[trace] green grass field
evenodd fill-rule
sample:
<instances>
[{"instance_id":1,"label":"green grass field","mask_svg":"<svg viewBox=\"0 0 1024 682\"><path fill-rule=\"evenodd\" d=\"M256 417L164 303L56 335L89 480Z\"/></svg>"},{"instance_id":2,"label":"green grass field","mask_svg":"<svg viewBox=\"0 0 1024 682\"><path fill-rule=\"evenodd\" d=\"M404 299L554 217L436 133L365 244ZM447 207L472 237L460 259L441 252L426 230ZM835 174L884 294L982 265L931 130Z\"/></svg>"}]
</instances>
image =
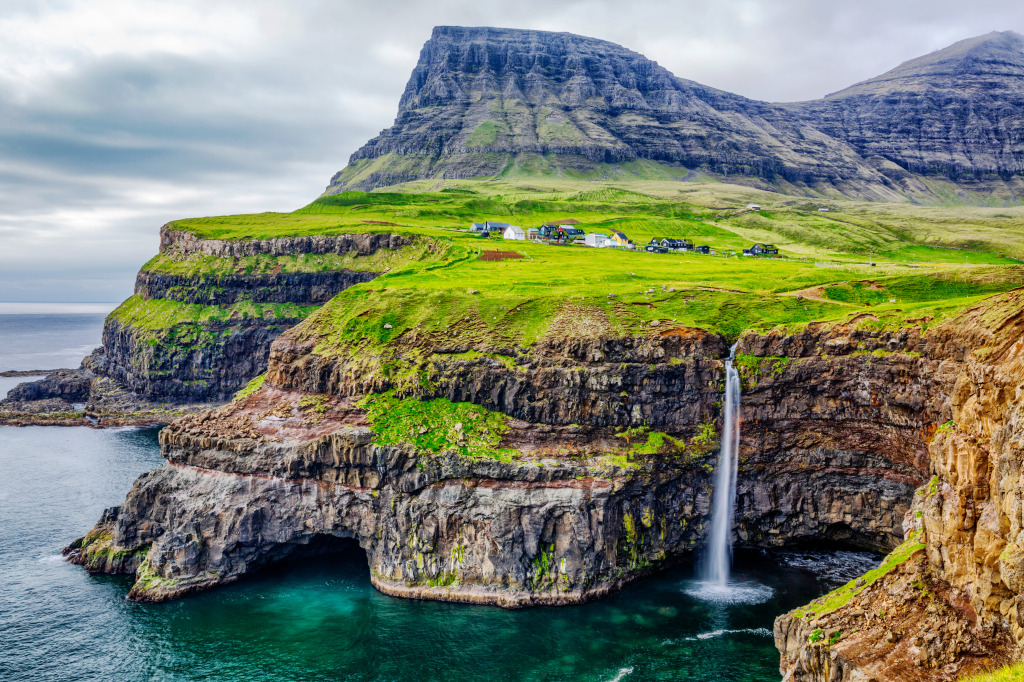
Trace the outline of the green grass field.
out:
<instances>
[{"instance_id":1,"label":"green grass field","mask_svg":"<svg viewBox=\"0 0 1024 682\"><path fill-rule=\"evenodd\" d=\"M486 220L512 222L528 227L563 218L576 219L586 231L624 230L638 245L656 237L687 237L718 250L738 251L756 241L776 243L786 256L849 261L925 264L1010 264L1024 258L1024 207L933 207L827 199L817 201L718 183L686 183L675 181L637 181L614 188L580 180L533 178L503 182L446 181L444 189L421 180L401 187L404 191L348 192L319 199L293 213L215 217L175 221L174 226L208 237L234 239L376 230L419 232L424 229L467 227L470 222ZM757 213L742 210L752 201L763 206Z\"/></svg>"},{"instance_id":2,"label":"green grass field","mask_svg":"<svg viewBox=\"0 0 1024 682\"><path fill-rule=\"evenodd\" d=\"M176 220L174 226L208 238L245 239L297 235L392 231L415 238L412 247L362 258L350 255L229 258L158 256L145 267L168 272L233 272L312 271L342 268L388 272L382 277L344 292L306 323L325 354L383 347L410 331L422 333L461 328L483 348L530 345L547 335L652 333L656 328L693 327L735 336L747 329L796 328L811 321L855 321L860 325L890 328L908 324L932 325L989 295L1024 285L1024 265L1010 256L1024 256L1024 208L938 207L806 199L722 184L651 180L620 186L538 177L500 182L460 181L408 183L401 191L349 192L323 197L294 212ZM681 253L660 254L482 238L467 231L470 221L505 221L527 227L571 217L588 233L621 229L641 247L653 237L685 237L719 251L718 257ZM129 315L147 326L188 315L184 308L170 311L135 302ZM777 244L787 259L766 260L732 255L758 240ZM480 252L505 249L523 254L519 260L483 261ZM762 205L759 211L744 210L751 201Z\"/></svg>"}]
</instances>

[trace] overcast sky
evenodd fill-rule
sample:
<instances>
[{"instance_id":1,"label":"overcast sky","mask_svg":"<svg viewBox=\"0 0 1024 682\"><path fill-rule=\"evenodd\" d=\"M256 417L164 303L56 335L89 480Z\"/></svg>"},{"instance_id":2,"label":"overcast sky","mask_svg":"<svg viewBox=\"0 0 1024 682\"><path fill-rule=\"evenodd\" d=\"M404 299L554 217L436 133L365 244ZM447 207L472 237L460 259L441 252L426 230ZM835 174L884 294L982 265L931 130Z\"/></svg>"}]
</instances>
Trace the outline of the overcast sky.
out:
<instances>
[{"instance_id":1,"label":"overcast sky","mask_svg":"<svg viewBox=\"0 0 1024 682\"><path fill-rule=\"evenodd\" d=\"M841 3L816 0L631 0L481 2L477 0L436 0L430 3L381 0L0 0L0 301L116 301L130 295L137 268L157 252L159 225L176 218L227 213L294 210L316 197L355 149L393 121L400 93L434 24L483 25L566 31L613 41L654 59L677 75L760 100L783 101L817 98L960 39L996 30L1024 31L1024 3L1005 0L867 0Z\"/></svg>"}]
</instances>

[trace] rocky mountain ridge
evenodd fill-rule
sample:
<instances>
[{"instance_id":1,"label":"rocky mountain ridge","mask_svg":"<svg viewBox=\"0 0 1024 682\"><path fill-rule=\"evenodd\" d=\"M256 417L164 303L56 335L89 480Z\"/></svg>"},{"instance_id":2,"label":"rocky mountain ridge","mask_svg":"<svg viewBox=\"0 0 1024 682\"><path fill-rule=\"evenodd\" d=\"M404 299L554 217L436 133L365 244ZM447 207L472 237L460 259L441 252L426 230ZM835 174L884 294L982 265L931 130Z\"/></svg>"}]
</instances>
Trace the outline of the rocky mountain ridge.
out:
<instances>
[{"instance_id":1,"label":"rocky mountain ridge","mask_svg":"<svg viewBox=\"0 0 1024 682\"><path fill-rule=\"evenodd\" d=\"M380 187L425 178L462 178L555 173L597 179L635 174L684 178L694 171L790 191L828 191L869 199L927 198L932 192L927 177L972 187L982 193L1019 187L1024 163L1024 38L1012 32L995 33L964 41L932 55L905 63L888 73L816 101L788 104L759 102L680 78L639 54L612 43L571 34L511 29L439 26L425 45L401 100L395 124L355 152L346 168L333 177L326 193Z\"/></svg>"}]
</instances>

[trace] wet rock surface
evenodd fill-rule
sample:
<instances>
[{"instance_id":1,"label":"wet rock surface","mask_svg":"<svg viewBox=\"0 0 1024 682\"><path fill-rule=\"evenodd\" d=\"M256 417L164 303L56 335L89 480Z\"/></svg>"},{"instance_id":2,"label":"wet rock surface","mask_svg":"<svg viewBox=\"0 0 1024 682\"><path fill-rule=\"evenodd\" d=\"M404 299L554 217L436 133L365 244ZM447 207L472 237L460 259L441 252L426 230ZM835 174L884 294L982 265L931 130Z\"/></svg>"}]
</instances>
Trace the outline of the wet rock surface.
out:
<instances>
[{"instance_id":1,"label":"wet rock surface","mask_svg":"<svg viewBox=\"0 0 1024 682\"><path fill-rule=\"evenodd\" d=\"M827 627L857 628L858 634L835 644L812 640L812 624L790 612L776 621L776 642L782 654L781 669L795 680L950 680L1020 658L1020 647L1024 640L1024 584L1020 579L1024 556L1018 549L1024 526L1021 472L1024 459L1024 293L1019 289L993 297L961 315L958 319L931 332L922 341L922 359L940 350L949 358L928 371L942 389L928 432L926 453L914 456L928 478L915 492L903 525L905 536L922 547L901 574L886 579L884 591L839 608L828 616ZM888 601L887 618L871 618L872 608Z\"/></svg>"},{"instance_id":2,"label":"wet rock surface","mask_svg":"<svg viewBox=\"0 0 1024 682\"><path fill-rule=\"evenodd\" d=\"M622 443L614 433L640 423L687 440L718 417L725 340L713 335L669 330L641 338L543 342L509 366L487 356L466 360L430 354L433 371L420 397L472 402L514 417L504 442L520 450L511 462L420 452L409 446L377 446L365 414L354 402L368 390L389 390L379 379L359 372L356 360L318 357L291 333L275 342L267 381L257 392L220 409L179 420L161 432L166 465L140 479L124 504L108 511L95 529L68 552L91 570L136 572L135 599L162 600L230 581L326 535L356 538L367 552L375 586L392 595L516 606L572 603L603 595L650 571L691 555L701 542L709 508L715 445L693 456L654 454L619 460L604 458ZM747 373L737 521L738 543L771 548L823 538L881 551L896 546L914 488L925 480L918 454L926 449L924 424L933 418L917 397L931 385L926 361L898 352L867 365L861 356L795 357L782 372ZM409 343L449 342L408 338Z\"/></svg>"}]
</instances>

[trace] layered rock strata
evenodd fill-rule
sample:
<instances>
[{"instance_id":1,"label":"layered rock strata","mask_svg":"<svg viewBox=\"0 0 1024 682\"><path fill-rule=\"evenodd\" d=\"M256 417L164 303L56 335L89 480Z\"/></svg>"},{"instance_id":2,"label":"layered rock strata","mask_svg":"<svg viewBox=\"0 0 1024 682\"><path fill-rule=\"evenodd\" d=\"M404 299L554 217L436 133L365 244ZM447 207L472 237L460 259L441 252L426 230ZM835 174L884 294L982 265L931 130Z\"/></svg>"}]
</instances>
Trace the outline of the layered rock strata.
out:
<instances>
[{"instance_id":1,"label":"layered rock strata","mask_svg":"<svg viewBox=\"0 0 1024 682\"><path fill-rule=\"evenodd\" d=\"M884 578L884 589L892 603L887 618L873 618L864 605L875 601L867 594L840 604L828 599L781 617L776 621L776 642L782 654L782 670L797 681L840 680L954 680L968 671L993 667L1018 656L1024 640L1024 554L1020 550L1024 525L1021 472L1024 459L1024 290L1013 290L982 303L932 336L951 359L939 366L946 405L933 426L926 457L930 478L917 490L903 524L906 537L917 549L907 566ZM917 577L912 580L902 578L908 571Z\"/></svg>"},{"instance_id":2,"label":"layered rock strata","mask_svg":"<svg viewBox=\"0 0 1024 682\"><path fill-rule=\"evenodd\" d=\"M262 316L226 314L220 319L197 318L181 320L152 329L148 320L143 324L116 311L106 321L103 333L103 351L88 362L91 369L137 397L137 408L128 412L175 412L173 405L227 400L250 379L265 370L271 342L284 331L303 320L310 306L321 305L346 288L375 279L381 273L347 270L307 272L282 272L278 268L269 272L217 274L200 270L194 274L142 269L136 279L135 298L140 301L167 301L188 305L217 306L227 311L235 304L258 304L267 308ZM382 249L396 250L413 243L409 238L392 234L351 234L241 240L206 239L189 232L164 226L160 232L161 255L179 261L195 255L229 260L254 256L290 256L334 254L370 256ZM284 314L273 310L273 304L287 304Z\"/></svg>"},{"instance_id":3,"label":"layered rock strata","mask_svg":"<svg viewBox=\"0 0 1024 682\"><path fill-rule=\"evenodd\" d=\"M408 445L375 443L373 426L355 400L364 393L394 389L381 374L360 374L358 360L318 356L298 332L277 339L264 388L215 412L180 420L161 433L165 465L139 479L124 504L107 511L97 527L67 550L72 559L93 571L135 573L134 599L162 600L225 583L325 537L354 537L367 553L375 586L392 595L507 605L571 603L600 596L656 568L691 555L701 541L709 509L711 472L717 436L700 447L694 434L717 420L726 340L697 330L669 330L640 338L601 338L521 349L514 364L487 357L460 359L433 352L418 397L468 401L511 418L501 444L518 452L510 461L460 456L455 450L434 454ZM934 361L916 356L920 333L865 333L844 327L787 337L747 335L746 348L789 348L793 356L782 371L749 367L739 486L738 531L740 544L771 548L827 537L857 546L888 550L896 544L913 489L925 479L926 463L919 461L933 412L921 407L933 385ZM625 451L618 433L645 423L690 445L683 450ZM881 356L855 354L863 346L894 348Z\"/></svg>"},{"instance_id":4,"label":"layered rock strata","mask_svg":"<svg viewBox=\"0 0 1024 682\"><path fill-rule=\"evenodd\" d=\"M887 73L818 100L788 104L760 102L680 78L644 56L613 43L572 34L500 28L438 26L426 42L402 96L395 123L354 153L348 166L332 178L326 193L394 185L418 179L492 177L511 173L568 172L610 177L637 174L665 178L690 177L690 170L797 191L807 187L864 198L889 200L908 195L937 198L930 178L941 178L979 192L1020 192L1024 160L1021 77L1024 73L1024 38L1010 31L975 37L903 64Z\"/></svg>"}]
</instances>

